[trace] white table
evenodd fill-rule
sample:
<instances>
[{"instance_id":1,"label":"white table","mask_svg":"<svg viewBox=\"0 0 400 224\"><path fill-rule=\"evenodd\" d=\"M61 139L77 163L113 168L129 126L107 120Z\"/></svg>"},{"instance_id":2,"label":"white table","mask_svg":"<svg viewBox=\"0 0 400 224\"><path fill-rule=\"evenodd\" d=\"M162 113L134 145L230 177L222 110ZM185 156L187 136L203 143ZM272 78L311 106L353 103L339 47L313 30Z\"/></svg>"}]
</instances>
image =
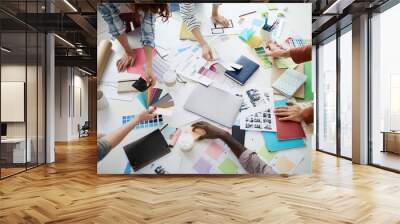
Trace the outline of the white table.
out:
<instances>
[{"instance_id":1,"label":"white table","mask_svg":"<svg viewBox=\"0 0 400 224\"><path fill-rule=\"evenodd\" d=\"M21 163L30 162L31 160L31 145L32 143L30 138L28 138L25 143L25 138L4 138L6 139L1 139L1 143L3 146L1 147L5 147L12 146L12 157L13 155L12 163ZM26 150L25 149L25 145L26 147L27 145Z\"/></svg>"},{"instance_id":2,"label":"white table","mask_svg":"<svg viewBox=\"0 0 400 224\"><path fill-rule=\"evenodd\" d=\"M112 55L103 75L103 80L97 88L103 91L109 102L109 107L103 110L98 111L98 134L106 134L122 126L121 117L125 115L137 114L144 109L136 99L136 93L118 94L115 87L118 80L132 79L132 73L118 73L115 64L124 51L118 43L114 41ZM137 173L153 173L154 166L160 165L178 174L197 174L192 168L193 164L203 153L208 141L197 142L191 153L184 153L174 147L171 153L142 169ZM281 36L281 40L291 36L301 37L307 39L311 39L311 4L276 4L281 8L288 7L284 25ZM130 132L119 145L112 150L102 161L98 162L98 174L122 174L133 173L129 166L129 162L123 149L124 146L154 130L155 129L139 129ZM239 39L237 35L231 35L228 40L224 41L217 37L207 37L209 44L217 51L220 58L229 61L235 61L240 55L244 55L255 61L259 61L251 48ZM165 89L171 93L175 103L175 111L172 117L165 118L170 127L185 127L191 124L181 120L183 115L201 120L205 119L187 112L182 109L184 103L189 94L198 84L190 82L184 85L179 82L174 89L169 89L159 82L156 87ZM179 35L181 20L179 13L174 13L167 23L156 22L156 45L175 49L182 45ZM213 85L233 92L240 92L252 85L271 87L271 69L266 69L261 66L259 70L250 78L243 88L220 73L217 80ZM286 155L303 153L304 157L293 173L311 173L311 133L306 131L306 147L280 151ZM267 4L223 4L220 8L220 14L232 18L250 11L257 10L257 13L267 10ZM246 139L245 146L251 150L258 150L263 141L261 134L253 132L246 132ZM211 4L202 4L198 10L198 18L208 18L211 14ZM129 42L133 48L141 47L139 40L139 35L137 31L128 35ZM238 173L246 173L244 169L240 166L237 159L226 146L225 157L231 158L239 166ZM221 173L217 168L213 167L209 173ZM167 60L172 60L168 55Z\"/></svg>"}]
</instances>

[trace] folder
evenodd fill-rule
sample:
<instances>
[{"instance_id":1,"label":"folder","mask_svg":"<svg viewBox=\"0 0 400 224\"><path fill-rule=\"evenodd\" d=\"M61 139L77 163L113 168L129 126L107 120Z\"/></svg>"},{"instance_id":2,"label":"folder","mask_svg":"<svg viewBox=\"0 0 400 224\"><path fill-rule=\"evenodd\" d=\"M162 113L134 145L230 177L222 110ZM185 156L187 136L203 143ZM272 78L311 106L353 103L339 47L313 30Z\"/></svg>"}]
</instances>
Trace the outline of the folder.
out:
<instances>
[{"instance_id":1,"label":"folder","mask_svg":"<svg viewBox=\"0 0 400 224\"><path fill-rule=\"evenodd\" d=\"M305 146L305 142L303 138L296 139L280 140L277 137L277 133L275 132L262 132L262 133L267 149L272 152L283 150L285 149L296 148L304 147Z\"/></svg>"},{"instance_id":2,"label":"folder","mask_svg":"<svg viewBox=\"0 0 400 224\"><path fill-rule=\"evenodd\" d=\"M234 81L241 85L244 85L247 80L254 74L259 67L259 65L248 58L244 56L241 56L235 63L240 65L243 67L240 69L236 69L233 71L225 71L225 75L230 78Z\"/></svg>"},{"instance_id":3,"label":"folder","mask_svg":"<svg viewBox=\"0 0 400 224\"><path fill-rule=\"evenodd\" d=\"M296 139L301 138L306 138L305 133L300 122L288 121L280 121L279 118L281 117L276 116L277 137L280 140ZM283 106L287 106L288 101L286 100L288 99L282 99L284 100L279 100L275 101L275 107Z\"/></svg>"}]
</instances>

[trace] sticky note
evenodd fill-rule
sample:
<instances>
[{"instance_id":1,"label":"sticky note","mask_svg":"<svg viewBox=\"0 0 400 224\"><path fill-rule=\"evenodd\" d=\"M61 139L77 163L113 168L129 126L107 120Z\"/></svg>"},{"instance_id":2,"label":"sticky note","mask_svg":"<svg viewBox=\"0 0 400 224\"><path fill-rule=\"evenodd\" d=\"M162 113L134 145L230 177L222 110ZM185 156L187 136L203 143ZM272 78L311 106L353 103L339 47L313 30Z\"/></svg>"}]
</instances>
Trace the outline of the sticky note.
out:
<instances>
[{"instance_id":1,"label":"sticky note","mask_svg":"<svg viewBox=\"0 0 400 224\"><path fill-rule=\"evenodd\" d=\"M285 156L282 156L274 165L277 170L281 173L283 173L288 174L295 166L296 165Z\"/></svg>"},{"instance_id":2,"label":"sticky note","mask_svg":"<svg viewBox=\"0 0 400 224\"><path fill-rule=\"evenodd\" d=\"M263 146L258 150L257 154L266 161L268 162L272 160L272 158L278 153L276 152L272 152L268 151L268 149L264 146Z\"/></svg>"},{"instance_id":3,"label":"sticky note","mask_svg":"<svg viewBox=\"0 0 400 224\"><path fill-rule=\"evenodd\" d=\"M208 146L206 150L207 155L208 155L212 158L216 160L218 159L223 152L223 146L222 146L217 143L213 141L214 142L211 142Z\"/></svg>"},{"instance_id":4,"label":"sticky note","mask_svg":"<svg viewBox=\"0 0 400 224\"><path fill-rule=\"evenodd\" d=\"M250 40L250 39L253 35L255 31L252 29L246 28L240 33L239 38L246 42Z\"/></svg>"},{"instance_id":5,"label":"sticky note","mask_svg":"<svg viewBox=\"0 0 400 224\"><path fill-rule=\"evenodd\" d=\"M200 174L207 174L209 173L212 166L209 162L202 158L200 158L193 167L194 171L195 170Z\"/></svg>"},{"instance_id":6,"label":"sticky note","mask_svg":"<svg viewBox=\"0 0 400 224\"><path fill-rule=\"evenodd\" d=\"M237 170L238 167L236 165L231 159L227 158L219 165L218 169L219 168L223 173L228 174L236 174Z\"/></svg>"}]
</instances>

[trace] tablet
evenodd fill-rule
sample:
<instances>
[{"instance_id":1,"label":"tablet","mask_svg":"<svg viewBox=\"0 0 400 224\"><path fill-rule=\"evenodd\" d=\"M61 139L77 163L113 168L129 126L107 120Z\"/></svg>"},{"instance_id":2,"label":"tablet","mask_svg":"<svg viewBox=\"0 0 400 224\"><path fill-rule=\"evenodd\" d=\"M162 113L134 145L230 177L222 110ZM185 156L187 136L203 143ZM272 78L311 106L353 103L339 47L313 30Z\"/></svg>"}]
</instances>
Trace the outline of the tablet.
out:
<instances>
[{"instance_id":1,"label":"tablet","mask_svg":"<svg viewBox=\"0 0 400 224\"><path fill-rule=\"evenodd\" d=\"M154 161L162 157L170 152L170 149L164 137L159 129L154 131L138 140L131 143L123 147L123 148L134 171L137 171L142 168Z\"/></svg>"}]
</instances>

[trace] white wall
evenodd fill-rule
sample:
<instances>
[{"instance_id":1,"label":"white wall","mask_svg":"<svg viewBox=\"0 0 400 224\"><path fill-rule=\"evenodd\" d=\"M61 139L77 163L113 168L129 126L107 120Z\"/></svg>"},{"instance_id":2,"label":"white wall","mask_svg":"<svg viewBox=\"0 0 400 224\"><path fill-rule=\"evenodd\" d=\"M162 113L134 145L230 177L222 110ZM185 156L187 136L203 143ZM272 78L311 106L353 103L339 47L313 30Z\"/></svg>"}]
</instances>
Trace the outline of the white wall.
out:
<instances>
[{"instance_id":1,"label":"white wall","mask_svg":"<svg viewBox=\"0 0 400 224\"><path fill-rule=\"evenodd\" d=\"M55 96L55 141L69 141L78 138L78 124L83 125L88 119L88 78L82 75L80 71L74 68L68 67L56 67ZM82 113L80 113L78 105L81 105ZM79 101L79 90L81 95L80 99L81 103L77 102Z\"/></svg>"}]
</instances>

